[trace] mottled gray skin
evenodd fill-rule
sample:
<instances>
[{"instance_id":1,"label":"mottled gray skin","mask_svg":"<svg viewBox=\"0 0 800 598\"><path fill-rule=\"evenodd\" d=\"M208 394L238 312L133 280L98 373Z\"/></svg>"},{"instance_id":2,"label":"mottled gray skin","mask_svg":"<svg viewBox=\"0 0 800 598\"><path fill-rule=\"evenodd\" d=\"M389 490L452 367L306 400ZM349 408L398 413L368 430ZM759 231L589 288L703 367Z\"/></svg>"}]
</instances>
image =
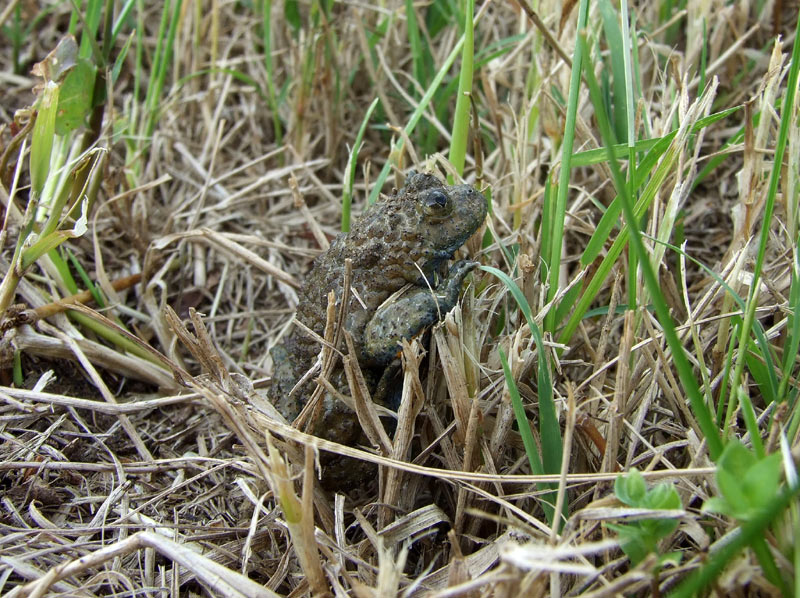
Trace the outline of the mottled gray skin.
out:
<instances>
[{"instance_id":1,"label":"mottled gray skin","mask_svg":"<svg viewBox=\"0 0 800 598\"><path fill-rule=\"evenodd\" d=\"M353 226L351 232L338 235L328 250L317 258L300 292L296 319L323 337L329 291L334 289L338 306L341 301L345 259L352 259L351 293L344 326L353 338L360 366L373 390L387 366L397 357L400 339L409 339L440 319L456 304L463 280L476 263L463 261L454 264L441 281L437 276L457 249L479 228L486 216L487 204L483 195L468 185L446 186L433 175L412 173L401 190L378 200ZM295 419L309 399L316 385L313 378L289 394L300 378L315 364L321 345L298 326L285 340L271 350L274 366L270 398L278 410L290 421ZM343 404L326 395L322 416L312 433L350 445L359 438L360 430L355 414ZM349 389L340 366L329 379L344 394L349 395ZM385 306L384 301L409 282L416 286Z\"/></svg>"}]
</instances>

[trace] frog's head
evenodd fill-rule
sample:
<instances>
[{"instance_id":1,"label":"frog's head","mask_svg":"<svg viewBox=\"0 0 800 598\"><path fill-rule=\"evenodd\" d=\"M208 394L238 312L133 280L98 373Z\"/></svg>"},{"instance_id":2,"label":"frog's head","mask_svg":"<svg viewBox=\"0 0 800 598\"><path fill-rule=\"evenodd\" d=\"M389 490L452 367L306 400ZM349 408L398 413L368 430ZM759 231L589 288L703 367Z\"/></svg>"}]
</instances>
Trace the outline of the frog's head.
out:
<instances>
[{"instance_id":1,"label":"frog's head","mask_svg":"<svg viewBox=\"0 0 800 598\"><path fill-rule=\"evenodd\" d=\"M412 172L406 180L405 191L406 196L415 198L417 210L420 217L421 232L428 246L441 254L448 254L450 258L484 222L487 212L487 202L484 196L470 185L445 185L436 177L430 174Z\"/></svg>"}]
</instances>

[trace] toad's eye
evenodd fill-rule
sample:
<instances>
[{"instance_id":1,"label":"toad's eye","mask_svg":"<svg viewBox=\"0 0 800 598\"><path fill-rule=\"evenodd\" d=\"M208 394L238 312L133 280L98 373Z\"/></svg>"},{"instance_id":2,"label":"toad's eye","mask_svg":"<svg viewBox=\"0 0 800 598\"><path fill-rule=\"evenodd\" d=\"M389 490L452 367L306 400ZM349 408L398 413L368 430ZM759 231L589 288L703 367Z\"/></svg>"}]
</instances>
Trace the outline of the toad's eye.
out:
<instances>
[{"instance_id":1,"label":"toad's eye","mask_svg":"<svg viewBox=\"0 0 800 598\"><path fill-rule=\"evenodd\" d=\"M452 207L451 203L448 200L448 196L442 191L437 189L433 189L422 195L421 200L422 205L426 214L433 216L437 216L441 217L446 215L451 211Z\"/></svg>"}]
</instances>

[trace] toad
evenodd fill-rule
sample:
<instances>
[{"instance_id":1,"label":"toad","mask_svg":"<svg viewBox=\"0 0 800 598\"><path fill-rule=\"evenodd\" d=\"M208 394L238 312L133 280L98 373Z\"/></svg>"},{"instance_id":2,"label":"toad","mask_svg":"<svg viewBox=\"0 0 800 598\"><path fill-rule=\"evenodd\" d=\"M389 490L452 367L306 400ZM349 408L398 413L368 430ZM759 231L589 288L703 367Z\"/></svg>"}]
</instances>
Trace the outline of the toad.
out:
<instances>
[{"instance_id":1,"label":"toad","mask_svg":"<svg viewBox=\"0 0 800 598\"><path fill-rule=\"evenodd\" d=\"M351 232L339 234L328 249L316 259L300 291L296 319L304 326L296 326L282 343L272 348L273 378L269 396L276 408L291 422L298 416L314 391L319 370L312 376L306 375L316 363L321 350L320 342L308 333L304 327L323 337L329 291L334 290L338 309L341 302L346 258L352 259L351 288L343 327L352 335L359 364L373 392L396 358L401 339L410 339L436 322L455 306L464 278L477 264L463 259L447 269L447 262L485 220L488 204L482 194L469 185L446 186L434 175L411 172L403 188L377 200L353 226ZM340 400L325 392L321 415L310 431L318 436L344 444L355 444L362 435L356 414ZM351 394L340 364L329 378L335 388L346 395ZM372 398L395 410L399 396L382 400ZM386 300L409 283L411 288L395 300Z\"/></svg>"}]
</instances>

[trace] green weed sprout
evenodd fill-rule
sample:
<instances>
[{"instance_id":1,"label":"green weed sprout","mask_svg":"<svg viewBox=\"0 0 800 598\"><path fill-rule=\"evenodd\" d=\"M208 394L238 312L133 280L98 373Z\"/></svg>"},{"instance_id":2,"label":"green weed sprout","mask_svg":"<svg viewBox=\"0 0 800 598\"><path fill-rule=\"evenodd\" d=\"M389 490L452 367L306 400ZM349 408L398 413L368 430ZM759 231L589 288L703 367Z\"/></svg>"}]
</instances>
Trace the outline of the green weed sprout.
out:
<instances>
[{"instance_id":1,"label":"green weed sprout","mask_svg":"<svg viewBox=\"0 0 800 598\"><path fill-rule=\"evenodd\" d=\"M780 452L760 457L746 448L737 438L729 441L719 460L715 477L721 495L708 499L703 506L703 511L719 513L733 518L742 523L753 522L769 506L774 497L779 495L782 462ZM780 574L774 558L767 545L764 534L751 538L750 544L768 580L783 591L783 595L788 595L788 589Z\"/></svg>"},{"instance_id":2,"label":"green weed sprout","mask_svg":"<svg viewBox=\"0 0 800 598\"><path fill-rule=\"evenodd\" d=\"M608 524L608 527L620 536L622 550L635 566L651 554L658 554L658 542L672 533L679 523L675 518L651 518L624 524ZM665 482L648 489L643 476L637 469L633 469L627 475L616 478L614 490L618 499L629 507L652 510L679 510L683 507L678 493L672 485ZM671 552L658 557L658 566L671 562L679 562L680 552Z\"/></svg>"}]
</instances>

